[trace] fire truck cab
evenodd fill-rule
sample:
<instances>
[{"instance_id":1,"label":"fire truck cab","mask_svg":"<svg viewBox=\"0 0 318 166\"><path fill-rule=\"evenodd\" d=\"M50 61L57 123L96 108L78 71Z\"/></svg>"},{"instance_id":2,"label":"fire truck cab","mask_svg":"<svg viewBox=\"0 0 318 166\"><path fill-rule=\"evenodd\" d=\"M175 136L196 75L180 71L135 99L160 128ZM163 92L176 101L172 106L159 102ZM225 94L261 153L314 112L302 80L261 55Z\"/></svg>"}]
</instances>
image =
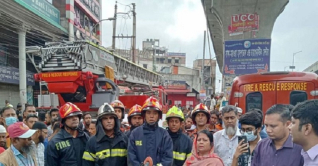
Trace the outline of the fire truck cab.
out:
<instances>
[{"instance_id":1,"label":"fire truck cab","mask_svg":"<svg viewBox=\"0 0 318 166\"><path fill-rule=\"evenodd\" d=\"M267 72L265 73L244 75L236 77L233 82L232 88L229 99L229 104L238 106L243 109L243 114L253 108L261 109L265 113L272 105L279 104L288 104L295 105L300 102L307 100L314 99L318 99L318 77L315 73L297 72Z\"/></svg>"}]
</instances>

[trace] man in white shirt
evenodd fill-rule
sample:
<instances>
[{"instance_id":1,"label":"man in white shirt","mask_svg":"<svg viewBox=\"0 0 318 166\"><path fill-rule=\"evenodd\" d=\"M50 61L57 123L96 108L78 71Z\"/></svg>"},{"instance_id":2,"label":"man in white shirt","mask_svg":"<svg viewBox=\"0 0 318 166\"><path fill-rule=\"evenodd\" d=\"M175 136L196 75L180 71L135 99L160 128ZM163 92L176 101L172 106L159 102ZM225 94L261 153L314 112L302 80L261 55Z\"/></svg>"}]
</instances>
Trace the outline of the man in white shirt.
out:
<instances>
[{"instance_id":1,"label":"man in white shirt","mask_svg":"<svg viewBox=\"0 0 318 166\"><path fill-rule=\"evenodd\" d=\"M211 97L211 104L210 109L212 112L215 108L216 104L216 100L214 98L214 94L212 94Z\"/></svg>"},{"instance_id":2,"label":"man in white shirt","mask_svg":"<svg viewBox=\"0 0 318 166\"><path fill-rule=\"evenodd\" d=\"M221 130L217 132L213 135L214 139L214 151L223 161L225 166L231 166L233 158L234 153L238 145L238 138L241 134L238 128L238 112L236 107L231 105L230 105L223 107L221 112L222 114L223 126L223 130Z\"/></svg>"},{"instance_id":3,"label":"man in white shirt","mask_svg":"<svg viewBox=\"0 0 318 166\"><path fill-rule=\"evenodd\" d=\"M32 137L33 143L34 141L36 155L37 165L40 166L44 166L44 148L44 143L43 145L44 140L47 136L48 132L47 126L42 122L35 122L33 126L32 127L33 130L36 130L35 134Z\"/></svg>"},{"instance_id":4,"label":"man in white shirt","mask_svg":"<svg viewBox=\"0 0 318 166\"><path fill-rule=\"evenodd\" d=\"M304 166L317 166L318 164L318 120L317 122L318 114L318 100L308 100L303 102L296 105L292 112L292 122L289 126L290 131L293 139L292 140L293 142L298 144L302 146L303 150L302 148L301 155L303 156L304 160Z\"/></svg>"}]
</instances>

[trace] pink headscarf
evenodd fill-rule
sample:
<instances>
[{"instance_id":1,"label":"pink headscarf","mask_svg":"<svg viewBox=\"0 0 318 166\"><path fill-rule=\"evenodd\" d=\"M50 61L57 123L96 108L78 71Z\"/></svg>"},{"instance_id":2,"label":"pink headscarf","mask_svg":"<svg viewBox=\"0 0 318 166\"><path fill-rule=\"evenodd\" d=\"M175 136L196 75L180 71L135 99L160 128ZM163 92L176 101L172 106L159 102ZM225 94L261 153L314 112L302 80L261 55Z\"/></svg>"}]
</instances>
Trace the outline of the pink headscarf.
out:
<instances>
[{"instance_id":1,"label":"pink headscarf","mask_svg":"<svg viewBox=\"0 0 318 166\"><path fill-rule=\"evenodd\" d=\"M191 156L188 157L183 166L224 166L223 161L214 153L214 148L212 147L208 155L202 156L199 155L197 149L197 136L194 140L193 145L192 152Z\"/></svg>"}]
</instances>

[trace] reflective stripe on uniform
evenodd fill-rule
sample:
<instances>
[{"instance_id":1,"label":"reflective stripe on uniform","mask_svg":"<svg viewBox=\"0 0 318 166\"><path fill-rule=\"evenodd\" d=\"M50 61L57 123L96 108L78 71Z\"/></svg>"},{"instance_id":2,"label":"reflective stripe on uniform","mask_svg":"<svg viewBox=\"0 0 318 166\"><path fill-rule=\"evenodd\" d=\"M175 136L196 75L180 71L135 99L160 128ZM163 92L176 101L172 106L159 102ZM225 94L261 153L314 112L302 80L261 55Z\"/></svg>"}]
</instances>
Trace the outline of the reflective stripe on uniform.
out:
<instances>
[{"instance_id":1,"label":"reflective stripe on uniform","mask_svg":"<svg viewBox=\"0 0 318 166\"><path fill-rule=\"evenodd\" d=\"M187 154L187 158L192 155L192 153L188 153L190 154Z\"/></svg>"},{"instance_id":2,"label":"reflective stripe on uniform","mask_svg":"<svg viewBox=\"0 0 318 166\"><path fill-rule=\"evenodd\" d=\"M173 158L177 160L182 160L182 161L186 159L186 153L181 153L173 151Z\"/></svg>"},{"instance_id":3,"label":"reflective stripe on uniform","mask_svg":"<svg viewBox=\"0 0 318 166\"><path fill-rule=\"evenodd\" d=\"M91 161L95 161L96 156L95 155L95 154L87 152L86 150L83 155L83 159L86 160Z\"/></svg>"},{"instance_id":4,"label":"reflective stripe on uniform","mask_svg":"<svg viewBox=\"0 0 318 166\"><path fill-rule=\"evenodd\" d=\"M100 159L104 159L110 157L123 157L127 156L127 149L106 149L101 151L100 151L96 153L96 157L98 157Z\"/></svg>"},{"instance_id":5,"label":"reflective stripe on uniform","mask_svg":"<svg viewBox=\"0 0 318 166\"><path fill-rule=\"evenodd\" d=\"M96 153L96 157L98 157L100 159L104 159L108 157L110 157L110 149L105 149L107 150L103 150Z\"/></svg>"},{"instance_id":6,"label":"reflective stripe on uniform","mask_svg":"<svg viewBox=\"0 0 318 166\"><path fill-rule=\"evenodd\" d=\"M111 152L111 157L123 157L127 156L127 149L112 149Z\"/></svg>"}]
</instances>

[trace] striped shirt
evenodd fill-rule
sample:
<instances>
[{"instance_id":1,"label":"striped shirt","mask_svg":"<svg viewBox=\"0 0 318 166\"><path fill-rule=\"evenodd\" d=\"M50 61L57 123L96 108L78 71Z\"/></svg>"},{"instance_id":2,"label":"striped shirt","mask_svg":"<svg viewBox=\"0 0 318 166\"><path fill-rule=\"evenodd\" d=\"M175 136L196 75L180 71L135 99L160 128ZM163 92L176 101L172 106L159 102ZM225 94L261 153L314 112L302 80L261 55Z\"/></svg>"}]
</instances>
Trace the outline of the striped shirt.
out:
<instances>
[{"instance_id":1,"label":"striped shirt","mask_svg":"<svg viewBox=\"0 0 318 166\"><path fill-rule=\"evenodd\" d=\"M35 144L36 150L36 158L38 165L39 166L44 166L45 162L44 157L44 150L45 148L43 143L38 143L37 147Z\"/></svg>"}]
</instances>

